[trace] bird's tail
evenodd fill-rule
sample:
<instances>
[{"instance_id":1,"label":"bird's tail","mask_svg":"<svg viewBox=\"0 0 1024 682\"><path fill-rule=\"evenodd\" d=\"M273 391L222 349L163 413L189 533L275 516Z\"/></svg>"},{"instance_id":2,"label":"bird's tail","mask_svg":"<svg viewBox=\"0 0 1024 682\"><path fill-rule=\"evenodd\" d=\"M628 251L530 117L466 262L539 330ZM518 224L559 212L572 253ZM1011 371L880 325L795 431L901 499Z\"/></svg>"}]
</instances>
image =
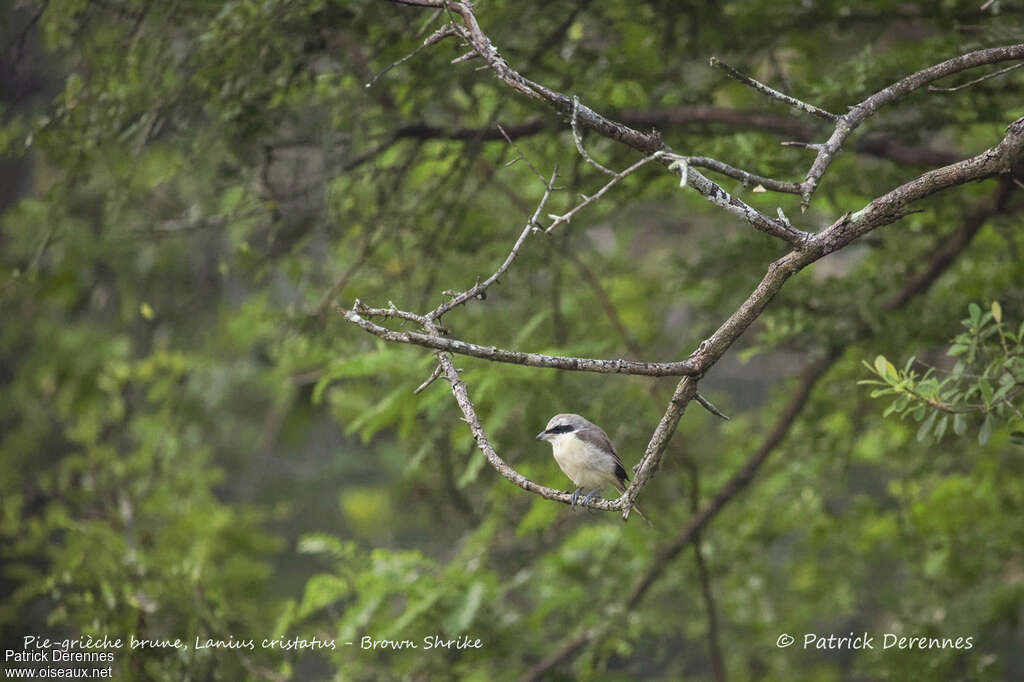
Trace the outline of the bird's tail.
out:
<instances>
[{"instance_id":1,"label":"bird's tail","mask_svg":"<svg viewBox=\"0 0 1024 682\"><path fill-rule=\"evenodd\" d=\"M640 508L634 501L631 505L631 510L639 515L649 526L653 527L653 524ZM625 493L625 488L622 484L617 484L616 487L620 493Z\"/></svg>"}]
</instances>

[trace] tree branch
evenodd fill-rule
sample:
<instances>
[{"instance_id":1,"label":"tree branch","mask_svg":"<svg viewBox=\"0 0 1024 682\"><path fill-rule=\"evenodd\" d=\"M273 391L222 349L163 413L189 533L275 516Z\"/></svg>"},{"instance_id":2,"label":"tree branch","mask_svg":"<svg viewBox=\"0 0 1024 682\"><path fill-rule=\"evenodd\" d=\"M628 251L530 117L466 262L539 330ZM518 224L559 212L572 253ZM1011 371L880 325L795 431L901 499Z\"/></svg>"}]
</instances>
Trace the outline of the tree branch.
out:
<instances>
[{"instance_id":1,"label":"tree branch","mask_svg":"<svg viewBox=\"0 0 1024 682\"><path fill-rule=\"evenodd\" d=\"M557 177L557 167L553 172L550 181L546 184L544 193L535 211L511 249L506 259L492 275L482 282L459 294L453 296L451 300L438 306L425 317L431 320L436 320L452 309L474 298L481 297L489 286L498 280L511 265L517 256L520 249L531 232L539 229L539 216L547 202L554 187L554 183Z\"/></svg>"},{"instance_id":2,"label":"tree branch","mask_svg":"<svg viewBox=\"0 0 1024 682\"><path fill-rule=\"evenodd\" d=\"M729 76L769 97L776 99L792 107L830 122L835 123L840 117L834 114L775 90L744 74L714 57L710 57L709 63L711 67L724 70Z\"/></svg>"},{"instance_id":3,"label":"tree branch","mask_svg":"<svg viewBox=\"0 0 1024 682\"><path fill-rule=\"evenodd\" d=\"M482 346L438 335L392 330L369 321L361 314L375 314L373 309L355 307L351 310L337 309L346 320L387 341L416 345L437 350L499 362L542 368L592 372L606 374L621 374L657 377L680 376L697 373L693 362L685 361L660 363L619 359L611 360L547 355L509 350L491 346ZM413 318L414 314L399 311L401 315L391 315L422 323L430 320L425 317ZM375 309L379 312L395 313L385 309Z\"/></svg>"},{"instance_id":4,"label":"tree branch","mask_svg":"<svg viewBox=\"0 0 1024 682\"><path fill-rule=\"evenodd\" d=\"M940 88L933 86L928 86L928 91L933 92L943 92L948 93L958 91L1006 73L1022 67L1024 63L1018 63L983 76L971 80L958 86L946 88Z\"/></svg>"},{"instance_id":5,"label":"tree branch","mask_svg":"<svg viewBox=\"0 0 1024 682\"><path fill-rule=\"evenodd\" d=\"M768 217L726 191L688 164L688 157L664 151L660 155L663 161L670 169L679 168L682 185L690 186L708 201L747 222L757 229L787 242L800 250L811 236L810 234L796 229L786 222Z\"/></svg>"},{"instance_id":6,"label":"tree branch","mask_svg":"<svg viewBox=\"0 0 1024 682\"><path fill-rule=\"evenodd\" d=\"M732 178L742 181L745 186L752 187L759 185L768 190L782 193L799 194L801 190L800 183L784 181L779 181L747 172L711 158L699 156L687 157L690 166L704 167Z\"/></svg>"},{"instance_id":7,"label":"tree branch","mask_svg":"<svg viewBox=\"0 0 1024 682\"><path fill-rule=\"evenodd\" d=\"M879 109L934 81L970 68L1010 60L1024 59L1024 44L980 50L962 55L919 71L877 92L853 107L837 121L835 131L819 151L804 181L801 195L802 205L806 208L824 173L838 153L847 137L865 120Z\"/></svg>"}]
</instances>

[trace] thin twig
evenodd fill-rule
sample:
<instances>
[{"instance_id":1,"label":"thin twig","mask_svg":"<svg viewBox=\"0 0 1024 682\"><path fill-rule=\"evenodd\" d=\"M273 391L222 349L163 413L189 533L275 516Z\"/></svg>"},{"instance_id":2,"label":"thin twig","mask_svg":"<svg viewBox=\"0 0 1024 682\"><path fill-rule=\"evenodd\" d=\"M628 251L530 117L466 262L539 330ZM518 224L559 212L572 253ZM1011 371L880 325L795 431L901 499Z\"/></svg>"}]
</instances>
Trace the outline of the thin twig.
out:
<instances>
[{"instance_id":1,"label":"thin twig","mask_svg":"<svg viewBox=\"0 0 1024 682\"><path fill-rule=\"evenodd\" d=\"M962 55L929 67L904 78L875 93L853 107L836 122L836 128L830 137L821 147L802 185L801 200L802 208L806 209L823 175L840 150L847 137L865 120L881 108L934 81L965 70L998 62L1024 59L1024 44L1007 46L980 50Z\"/></svg>"},{"instance_id":2,"label":"thin twig","mask_svg":"<svg viewBox=\"0 0 1024 682\"><path fill-rule=\"evenodd\" d=\"M441 364L439 363L435 365L431 375L420 385L413 391L413 394L418 394L428 387L441 376L443 370Z\"/></svg>"},{"instance_id":3,"label":"thin twig","mask_svg":"<svg viewBox=\"0 0 1024 682\"><path fill-rule=\"evenodd\" d=\"M415 48L412 52L393 62L376 74L370 81L365 84L365 88L370 88L383 76L391 70L407 61L425 49L435 44L446 37L456 35L455 27L450 24L446 24L425 39L422 44Z\"/></svg>"},{"instance_id":4,"label":"thin twig","mask_svg":"<svg viewBox=\"0 0 1024 682\"><path fill-rule=\"evenodd\" d=\"M530 161L509 135L501 124L497 124L496 126L502 136L515 151L518 155L517 160L523 160L533 172L550 191L554 183L555 177L553 176L550 183Z\"/></svg>"},{"instance_id":5,"label":"thin twig","mask_svg":"<svg viewBox=\"0 0 1024 682\"><path fill-rule=\"evenodd\" d=\"M736 80L772 98L785 103L790 106L828 121L834 123L840 118L839 116L785 94L765 85L712 56L709 61L711 67L720 69Z\"/></svg>"},{"instance_id":6,"label":"thin twig","mask_svg":"<svg viewBox=\"0 0 1024 682\"><path fill-rule=\"evenodd\" d=\"M689 157L666 152L659 155L669 169L679 169L682 184L697 191L703 198L749 223L757 229L787 242L797 249L803 248L811 238L811 234L795 229L791 225L765 215L723 189L694 168L688 161Z\"/></svg>"},{"instance_id":7,"label":"thin twig","mask_svg":"<svg viewBox=\"0 0 1024 682\"><path fill-rule=\"evenodd\" d=\"M544 231L549 234L559 225L563 223L569 223L576 214L584 208L602 197L611 188L649 162L661 156L661 152L656 152L634 163L623 171L614 173L612 178L593 195L587 196L569 211L560 215L551 214L547 216L554 221Z\"/></svg>"},{"instance_id":8,"label":"thin twig","mask_svg":"<svg viewBox=\"0 0 1024 682\"><path fill-rule=\"evenodd\" d=\"M490 277L459 294L453 296L451 300L438 306L425 317L431 320L436 320L452 309L482 294L506 272L516 258L524 242L533 231L539 229L539 217L554 188L554 184L557 178L557 166L553 171L550 181L545 182L545 191L533 214L520 234L505 260Z\"/></svg>"},{"instance_id":9,"label":"thin twig","mask_svg":"<svg viewBox=\"0 0 1024 682\"><path fill-rule=\"evenodd\" d=\"M696 393L694 397L695 401L697 402L708 411L724 420L729 420L730 418L716 407L712 403L699 393Z\"/></svg>"},{"instance_id":10,"label":"thin twig","mask_svg":"<svg viewBox=\"0 0 1024 682\"><path fill-rule=\"evenodd\" d=\"M339 311L344 318L368 332L387 341L415 345L442 351L499 362L543 368L591 372L606 374L621 374L660 377L667 376L682 376L696 373L696 366L692 361L666 362L648 362L619 359L613 360L548 355L516 351L490 346L484 346L438 335L407 331L392 330L369 321L362 315L376 315L402 318L422 324L432 319L403 311L394 311L387 309L354 309Z\"/></svg>"},{"instance_id":11,"label":"thin twig","mask_svg":"<svg viewBox=\"0 0 1024 682\"><path fill-rule=\"evenodd\" d=\"M958 86L946 88L940 88L933 86L928 86L928 91L933 92L944 92L948 93L958 91L979 83L1022 67L1024 67L1024 61L999 70L972 80Z\"/></svg>"},{"instance_id":12,"label":"thin twig","mask_svg":"<svg viewBox=\"0 0 1024 682\"><path fill-rule=\"evenodd\" d=\"M800 183L785 181L780 181L751 173L714 159L701 156L687 156L687 160L690 166L703 167L741 181L748 187L755 187L759 185L768 190L783 193L800 194Z\"/></svg>"},{"instance_id":13,"label":"thin twig","mask_svg":"<svg viewBox=\"0 0 1024 682\"><path fill-rule=\"evenodd\" d=\"M573 138L579 153L587 162L599 170L615 177L617 173L604 166L593 159L586 150L583 144L578 124L579 99L574 95L572 99L573 105L571 123Z\"/></svg>"}]
</instances>

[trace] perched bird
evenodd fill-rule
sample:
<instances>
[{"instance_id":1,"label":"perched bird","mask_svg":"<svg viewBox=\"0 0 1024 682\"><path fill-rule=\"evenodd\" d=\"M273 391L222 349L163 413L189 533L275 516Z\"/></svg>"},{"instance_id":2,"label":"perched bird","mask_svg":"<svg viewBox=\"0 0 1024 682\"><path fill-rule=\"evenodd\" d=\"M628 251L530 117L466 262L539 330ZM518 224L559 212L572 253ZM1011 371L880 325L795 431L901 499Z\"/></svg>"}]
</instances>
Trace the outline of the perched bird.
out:
<instances>
[{"instance_id":1,"label":"perched bird","mask_svg":"<svg viewBox=\"0 0 1024 682\"><path fill-rule=\"evenodd\" d=\"M608 485L614 486L620 493L624 491L628 476L608 436L601 428L577 414L558 414L551 418L546 427L536 438L547 441L552 445L554 458L562 470L577 487L572 496L571 504L576 505L581 491L590 490L582 502L586 504ZM640 509L634 503L632 507L645 521L650 522Z\"/></svg>"}]
</instances>

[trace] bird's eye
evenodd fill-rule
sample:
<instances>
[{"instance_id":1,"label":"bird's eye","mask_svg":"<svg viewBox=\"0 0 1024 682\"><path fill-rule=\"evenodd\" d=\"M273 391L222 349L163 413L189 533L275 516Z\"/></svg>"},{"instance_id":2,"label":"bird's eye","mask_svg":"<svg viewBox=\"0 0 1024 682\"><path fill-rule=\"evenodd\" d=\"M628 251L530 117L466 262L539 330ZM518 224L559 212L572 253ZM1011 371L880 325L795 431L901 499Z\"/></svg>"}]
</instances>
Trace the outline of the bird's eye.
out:
<instances>
[{"instance_id":1,"label":"bird's eye","mask_svg":"<svg viewBox=\"0 0 1024 682\"><path fill-rule=\"evenodd\" d=\"M563 425L558 425L548 430L548 433L555 434L560 434L569 432L573 431L573 426L566 424L561 424Z\"/></svg>"}]
</instances>

